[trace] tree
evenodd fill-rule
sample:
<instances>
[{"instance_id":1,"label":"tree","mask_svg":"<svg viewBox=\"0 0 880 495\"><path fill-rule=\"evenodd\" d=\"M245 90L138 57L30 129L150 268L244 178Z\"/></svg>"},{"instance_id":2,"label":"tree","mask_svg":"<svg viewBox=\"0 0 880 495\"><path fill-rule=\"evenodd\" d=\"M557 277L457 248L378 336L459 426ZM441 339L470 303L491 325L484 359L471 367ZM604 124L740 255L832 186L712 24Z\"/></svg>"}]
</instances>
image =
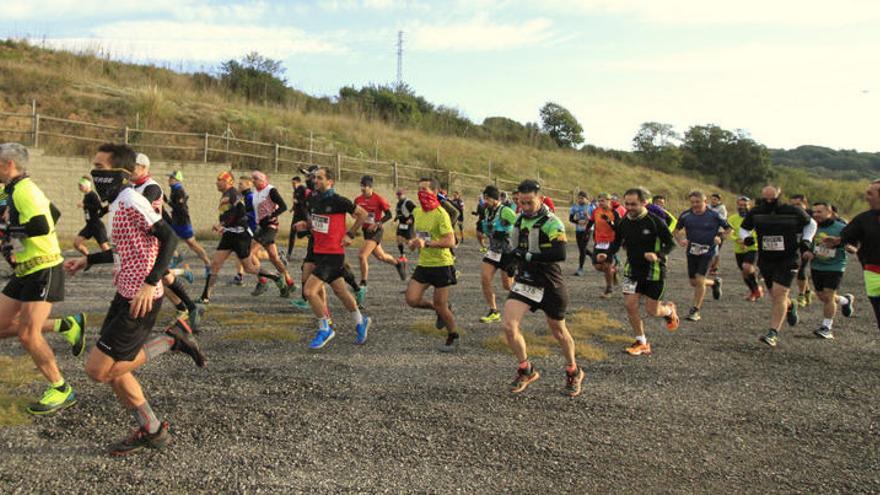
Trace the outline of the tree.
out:
<instances>
[{"instance_id":1,"label":"tree","mask_svg":"<svg viewBox=\"0 0 880 495\"><path fill-rule=\"evenodd\" d=\"M566 148L571 148L584 142L583 129L574 116L566 109L560 105L552 102L547 102L540 110L540 114L543 130L556 142L559 147Z\"/></svg>"},{"instance_id":2,"label":"tree","mask_svg":"<svg viewBox=\"0 0 880 495\"><path fill-rule=\"evenodd\" d=\"M281 62L263 56L256 52L251 52L240 60L231 59L220 64L219 73L221 82L232 92L243 96L249 101L258 101L280 103L285 101L288 91L283 75L285 71Z\"/></svg>"},{"instance_id":3,"label":"tree","mask_svg":"<svg viewBox=\"0 0 880 495\"><path fill-rule=\"evenodd\" d=\"M681 167L682 153L674 142L682 139L674 130L672 125L655 122L647 122L642 124L633 141L633 149L637 156L648 165L663 171L670 172Z\"/></svg>"},{"instance_id":4,"label":"tree","mask_svg":"<svg viewBox=\"0 0 880 495\"><path fill-rule=\"evenodd\" d=\"M683 167L716 177L719 186L745 192L768 180L773 175L767 148L755 141L743 131L732 132L713 125L691 127L685 134L681 149L683 153Z\"/></svg>"}]
</instances>

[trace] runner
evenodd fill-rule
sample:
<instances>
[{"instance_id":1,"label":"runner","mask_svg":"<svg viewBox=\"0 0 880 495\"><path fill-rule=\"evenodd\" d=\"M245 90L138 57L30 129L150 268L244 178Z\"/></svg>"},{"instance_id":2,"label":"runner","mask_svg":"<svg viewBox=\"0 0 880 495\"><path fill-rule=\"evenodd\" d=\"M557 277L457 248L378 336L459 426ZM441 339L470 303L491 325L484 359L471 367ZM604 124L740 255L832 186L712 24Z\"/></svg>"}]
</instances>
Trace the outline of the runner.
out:
<instances>
[{"instance_id":1,"label":"runner","mask_svg":"<svg viewBox=\"0 0 880 495\"><path fill-rule=\"evenodd\" d=\"M870 183L866 192L866 200L870 209L861 213L851 220L842 231L839 239L828 237L824 242L827 246L832 247L842 242L851 246L858 246L858 257L862 266L866 292L873 308L878 328L880 330L880 180L875 180Z\"/></svg>"},{"instance_id":2,"label":"runner","mask_svg":"<svg viewBox=\"0 0 880 495\"><path fill-rule=\"evenodd\" d=\"M394 220L398 223L396 234L396 239L399 252L398 262L408 263L404 250L406 244L414 237L413 220L413 212L417 205L411 200L406 197L405 189L399 188L396 193L398 200L395 209L395 216Z\"/></svg>"},{"instance_id":3,"label":"runner","mask_svg":"<svg viewBox=\"0 0 880 495\"><path fill-rule=\"evenodd\" d=\"M790 286L796 275L802 252L811 250L813 236L816 231L816 224L802 208L786 204L780 204L779 199L781 190L769 184L762 189L762 201L747 213L740 227L739 236L746 246L758 244L758 268L764 279L772 300L772 307L769 332L759 337L761 341L772 347L778 344L780 330L785 319L791 327L798 323L797 304L789 300ZM753 238L752 229L756 234Z\"/></svg>"},{"instance_id":4,"label":"runner","mask_svg":"<svg viewBox=\"0 0 880 495\"><path fill-rule=\"evenodd\" d=\"M477 240L480 247L480 252L483 253L487 252L487 239L484 231L484 227L486 204L484 196L480 195L478 198L476 210L470 213L476 217L475 230ZM501 202L507 206L509 206L502 198Z\"/></svg>"},{"instance_id":5,"label":"runner","mask_svg":"<svg viewBox=\"0 0 880 495\"><path fill-rule=\"evenodd\" d=\"M617 259L613 256L609 256L609 249L615 238L616 227L620 220L618 213L611 206L609 193L601 193L598 197L597 207L593 211L587 226L587 232L592 229L594 241L593 258L593 265L596 271L604 272L606 287L602 297L607 298L612 296L617 269ZM600 261L600 254L605 254Z\"/></svg>"},{"instance_id":6,"label":"runner","mask_svg":"<svg viewBox=\"0 0 880 495\"><path fill-rule=\"evenodd\" d=\"M410 250L420 249L417 266L409 281L405 298L407 304L414 308L435 310L437 317L435 325L438 329L446 328L447 336L444 344L439 348L443 352L454 352L460 340L449 297L450 287L457 283L456 271L454 265L455 260L451 250L455 245L455 237L450 216L441 204L438 198L439 182L433 178L422 178L419 182L419 191L418 195L420 206L414 210L414 227L416 235L409 243ZM424 296L429 286L434 288L432 301L428 301Z\"/></svg>"},{"instance_id":7,"label":"runner","mask_svg":"<svg viewBox=\"0 0 880 495\"><path fill-rule=\"evenodd\" d=\"M327 302L324 284L330 285L337 297L351 314L356 324L356 344L363 344L367 341L368 331L372 323L370 317L362 315L354 297L345 289L345 283L342 279L345 248L355 238L355 234L368 217L367 211L336 193L334 189L335 176L329 168L321 167L316 171L314 179L315 197L309 203L309 220L296 223L297 230L310 229L313 241L313 256L311 261L314 266L310 276L304 280L304 294L319 322L319 327L309 347L314 350L322 348L336 335L327 310ZM346 231L346 214L353 215L355 222L351 229Z\"/></svg>"},{"instance_id":8,"label":"runner","mask_svg":"<svg viewBox=\"0 0 880 495\"><path fill-rule=\"evenodd\" d=\"M684 318L695 323L701 319L700 311L702 306L707 288L711 288L713 299L718 300L722 295L722 279L718 277L706 277L710 266L721 244L722 236L730 234L730 227L726 220L721 218L717 212L708 208L705 194L700 191L692 191L688 196L692 207L680 214L674 233L677 242L687 253L687 266L690 285L694 288L693 303L688 315Z\"/></svg>"},{"instance_id":9,"label":"runner","mask_svg":"<svg viewBox=\"0 0 880 495\"><path fill-rule=\"evenodd\" d=\"M454 191L452 200L450 201L457 210L458 214L457 218L453 218L453 224L458 230L457 238L459 244L464 240L464 220L465 204L460 191Z\"/></svg>"},{"instance_id":10,"label":"runner","mask_svg":"<svg viewBox=\"0 0 880 495\"><path fill-rule=\"evenodd\" d=\"M753 229L751 233L752 240L748 246L740 239L739 232L744 218L752 207L751 199L746 196L740 196L737 200L737 212L728 218L728 222L731 227L729 238L734 241L734 252L737 266L740 270L743 280L750 292L745 299L752 303L764 297L764 289L759 285L756 265L758 247Z\"/></svg>"},{"instance_id":11,"label":"runner","mask_svg":"<svg viewBox=\"0 0 880 495\"><path fill-rule=\"evenodd\" d=\"M135 153L128 145L104 144L97 149L92 174L98 194L109 203L110 227L115 252L106 251L67 261L63 267L71 275L96 263L114 263L114 284L117 290L102 327L99 340L88 356L85 373L94 380L109 385L125 408L129 410L139 426L132 435L110 447L111 456L128 455L144 448L162 449L170 439L168 421L160 422L147 401L133 371L167 351L177 351L190 355L198 367L204 367L206 363L197 343L186 331L187 325L179 319L160 336L150 336L161 306L163 287L160 281L167 268L177 242L173 231L145 198L129 187L128 182L135 167Z\"/></svg>"},{"instance_id":12,"label":"runner","mask_svg":"<svg viewBox=\"0 0 880 495\"><path fill-rule=\"evenodd\" d=\"M852 317L854 296L852 294L838 295L838 290L844 274L847 262L847 258L845 246L829 247L824 244L825 238L839 238L845 225L842 221L835 219L834 214L830 206L824 202L815 202L812 209L813 218L817 224L817 232L813 241L813 252L804 252L804 258L811 261L811 278L818 297L823 303L823 320L821 326L813 333L818 337L826 339L833 339L833 320L839 306L844 317Z\"/></svg>"},{"instance_id":13,"label":"runner","mask_svg":"<svg viewBox=\"0 0 880 495\"><path fill-rule=\"evenodd\" d=\"M292 227L293 225L308 218L306 206L307 188L302 183L300 176L294 176L291 180L291 185L293 190L292 197L292 205L291 207L293 212L286 255L288 260L292 260L292 254L297 239L300 239L308 236L308 230L298 231Z\"/></svg>"},{"instance_id":14,"label":"runner","mask_svg":"<svg viewBox=\"0 0 880 495\"><path fill-rule=\"evenodd\" d=\"M517 261L516 282L512 287L504 307L503 325L506 341L519 362L517 373L509 388L512 393L520 393L541 376L528 359L526 343L520 330L520 324L527 311L543 311L549 328L561 347L566 363L566 371L564 393L571 398L580 395L585 373L577 364L574 341L566 326L565 315L568 303L568 294L559 263L566 259L566 233L564 223L553 214L543 202L539 183L533 180L525 180L518 185L522 212L515 221L512 234L513 255Z\"/></svg>"},{"instance_id":15,"label":"runner","mask_svg":"<svg viewBox=\"0 0 880 495\"><path fill-rule=\"evenodd\" d=\"M8 240L15 249L14 275L4 288L0 297L0 338L17 337L49 384L40 400L27 405L27 412L36 415L50 414L74 405L77 400L76 394L61 374L52 349L45 340L42 332L57 331L71 344L73 356L79 356L84 351L85 314L80 314L58 320L47 320L54 303L64 300L64 274L61 266L63 261L55 227L55 217L49 200L25 172L30 157L27 148L17 143L0 143L0 179L6 187L8 220L0 224L0 236Z\"/></svg>"},{"instance_id":16,"label":"runner","mask_svg":"<svg viewBox=\"0 0 880 495\"><path fill-rule=\"evenodd\" d=\"M500 202L500 191L493 185L488 185L482 193L486 203L486 220L485 230L489 243L489 249L482 260L481 277L481 284L484 297L489 307L489 313L480 319L482 323L489 323L502 319L497 307L493 286L493 277L500 268L502 285L505 291L510 291L513 284L513 276L516 270L516 261L512 254L510 239L510 234L517 216L513 210Z\"/></svg>"},{"instance_id":17,"label":"runner","mask_svg":"<svg viewBox=\"0 0 880 495\"><path fill-rule=\"evenodd\" d=\"M666 209L666 198L662 195L653 195L651 204L649 204L647 208L651 213L660 218L668 225L670 231L674 231L677 224L677 218Z\"/></svg>"},{"instance_id":18,"label":"runner","mask_svg":"<svg viewBox=\"0 0 880 495\"><path fill-rule=\"evenodd\" d=\"M666 224L661 220L647 211L648 192L641 188L627 190L623 197L627 213L616 226L614 239L608 251L598 254L597 258L602 261L614 255L621 247L625 247L627 255L622 286L625 302L630 324L636 336L636 341L624 350L629 354L635 356L652 354L651 345L647 342L644 329L645 325L640 314L641 299L646 297L645 308L649 316L665 319L667 330L674 331L679 327L679 320L675 304L670 301L660 302L665 292L666 258L675 245L673 237Z\"/></svg>"},{"instance_id":19,"label":"runner","mask_svg":"<svg viewBox=\"0 0 880 495\"><path fill-rule=\"evenodd\" d=\"M576 276L584 276L583 266L588 254L593 254L588 251L589 236L590 232L588 228L589 220L592 215L593 209L589 203L586 191L580 191L577 196L577 200L576 204L572 205L569 212L569 221L575 225L577 246L578 246L579 254L578 268L574 274Z\"/></svg>"},{"instance_id":20,"label":"runner","mask_svg":"<svg viewBox=\"0 0 880 495\"><path fill-rule=\"evenodd\" d=\"M362 229L364 242L358 254L360 265L361 280L360 287L368 287L369 261L370 254L382 262L394 266L401 280L406 280L406 266L404 262L384 252L381 243L384 231L384 224L392 218L389 202L373 190L373 177L366 175L361 178L360 183L362 194L356 197L354 203L368 213Z\"/></svg>"},{"instance_id":21,"label":"runner","mask_svg":"<svg viewBox=\"0 0 880 495\"><path fill-rule=\"evenodd\" d=\"M251 251L254 264L259 267L261 261L254 255L260 247L264 249L280 277L276 284L279 289L281 297L287 298L292 290L296 290L295 284L286 267L286 259L282 260L275 241L279 226L278 217L287 210L287 206L277 189L268 182L268 178L262 171L254 170L251 177L254 185L253 202L257 227L254 233ZM258 283L252 295L257 296L265 292L267 283L266 279L259 278Z\"/></svg>"},{"instance_id":22,"label":"runner","mask_svg":"<svg viewBox=\"0 0 880 495\"><path fill-rule=\"evenodd\" d=\"M272 280L280 287L284 282L276 275L261 271L251 255L251 232L248 227L244 197L234 186L234 179L232 173L226 171L220 173L217 177L216 186L221 195L218 211L219 215L219 222L212 227L213 231L222 235L212 261L210 277L206 281L201 300L204 304L209 304L217 278L223 265L228 257L234 252L247 273Z\"/></svg>"},{"instance_id":23,"label":"runner","mask_svg":"<svg viewBox=\"0 0 880 495\"><path fill-rule=\"evenodd\" d=\"M77 235L74 241L74 248L85 256L89 253L88 249L85 245L85 240L94 238L99 247L103 251L111 250L105 227L101 219L107 213L107 208L103 206L99 197L92 189L91 180L87 177L81 177L78 184L80 192L84 194L83 201L76 206L83 209L85 218L86 225Z\"/></svg>"},{"instance_id":24,"label":"runner","mask_svg":"<svg viewBox=\"0 0 880 495\"><path fill-rule=\"evenodd\" d=\"M205 276L208 277L210 273L210 259L205 250L196 239L194 233L189 212L188 203L189 197L183 185L184 177L181 171L172 171L168 177L168 181L171 192L169 198L165 198L165 202L169 205L171 212L170 217L165 220L170 220L170 224L179 239L183 240L186 244L203 262L205 266Z\"/></svg>"},{"instance_id":25,"label":"runner","mask_svg":"<svg viewBox=\"0 0 880 495\"><path fill-rule=\"evenodd\" d=\"M809 280L806 272L811 262L802 259L797 274L797 279L798 291L797 302L800 307L808 307L812 302L812 292L809 285ZM790 197L790 204L804 210L809 217L813 218L813 213L806 198L803 194L795 194Z\"/></svg>"},{"instance_id":26,"label":"runner","mask_svg":"<svg viewBox=\"0 0 880 495\"><path fill-rule=\"evenodd\" d=\"M184 269L179 271L168 270L163 274L162 283L170 290L164 294L175 306L178 312L177 317L187 319L192 330L198 331L201 318L206 309L195 303L190 297L182 283L175 275L182 274L192 282L192 275L185 273L189 270ZM146 198L156 214L162 215L165 201L163 191L160 185L151 177L150 172L151 163L146 154L137 153L134 168L129 177L134 190Z\"/></svg>"}]
</instances>

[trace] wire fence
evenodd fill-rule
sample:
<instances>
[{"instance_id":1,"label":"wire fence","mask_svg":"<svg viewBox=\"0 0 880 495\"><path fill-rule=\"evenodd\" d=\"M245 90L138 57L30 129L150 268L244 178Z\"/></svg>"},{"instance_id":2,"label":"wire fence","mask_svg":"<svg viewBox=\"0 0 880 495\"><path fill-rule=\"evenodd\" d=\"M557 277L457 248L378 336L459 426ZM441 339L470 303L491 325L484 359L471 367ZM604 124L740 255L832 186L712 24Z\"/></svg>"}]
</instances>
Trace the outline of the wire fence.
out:
<instances>
[{"instance_id":1,"label":"wire fence","mask_svg":"<svg viewBox=\"0 0 880 495\"><path fill-rule=\"evenodd\" d=\"M0 135L5 140L15 140L49 152L90 156L98 142L125 142L155 159L210 163L228 163L237 168L256 168L276 172L293 172L309 166L322 166L334 169L339 181L358 181L362 175L371 175L378 181L389 183L396 189L402 187L414 188L421 177L435 177L449 192L458 191L465 197L476 197L487 184L494 184L502 190L513 190L519 182L493 174L489 165L487 175L469 174L439 167L405 164L394 161L360 158L337 153L300 148L279 144L236 138L228 126L225 134L169 131L106 125L39 114L34 101L31 113L0 112ZM542 184L542 189L560 205L573 204L578 189L556 188Z\"/></svg>"}]
</instances>

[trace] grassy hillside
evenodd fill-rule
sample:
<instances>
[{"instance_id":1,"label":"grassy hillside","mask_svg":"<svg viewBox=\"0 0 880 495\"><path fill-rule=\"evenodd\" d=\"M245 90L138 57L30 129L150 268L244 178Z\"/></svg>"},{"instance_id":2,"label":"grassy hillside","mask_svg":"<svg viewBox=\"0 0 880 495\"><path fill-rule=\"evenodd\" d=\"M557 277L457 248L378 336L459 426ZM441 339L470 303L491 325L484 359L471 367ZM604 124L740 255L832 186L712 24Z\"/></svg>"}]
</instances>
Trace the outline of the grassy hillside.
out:
<instances>
[{"instance_id":1,"label":"grassy hillside","mask_svg":"<svg viewBox=\"0 0 880 495\"><path fill-rule=\"evenodd\" d=\"M135 126L137 120L141 128L221 134L229 124L236 137L308 148L310 133L316 149L354 156L394 160L407 164L485 175L490 162L494 174L512 180L538 176L549 186L568 190L578 187L592 193L623 190L634 185L646 185L652 192L667 194L676 209L683 205L686 192L695 188L711 191L718 190L698 177L670 175L646 168L566 150L542 150L522 145L509 145L480 140L443 136L396 128L382 123L349 115L310 112L311 97L293 98L284 106L267 106L250 104L220 88L200 85L195 77L158 67L115 62L106 57L42 49L24 43L7 41L0 43L0 111L30 112L30 101L36 98L40 114L119 126ZM50 151L63 152L72 150L53 149L49 139L45 145Z\"/></svg>"}]
</instances>

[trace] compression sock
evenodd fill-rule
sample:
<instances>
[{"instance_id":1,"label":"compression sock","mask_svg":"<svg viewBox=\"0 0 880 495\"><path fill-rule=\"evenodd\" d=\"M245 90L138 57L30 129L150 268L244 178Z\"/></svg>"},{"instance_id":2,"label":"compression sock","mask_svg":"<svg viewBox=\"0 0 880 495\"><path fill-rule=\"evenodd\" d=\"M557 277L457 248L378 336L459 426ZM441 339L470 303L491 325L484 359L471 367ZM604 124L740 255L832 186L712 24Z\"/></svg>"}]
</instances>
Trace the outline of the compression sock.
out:
<instances>
[{"instance_id":1,"label":"compression sock","mask_svg":"<svg viewBox=\"0 0 880 495\"><path fill-rule=\"evenodd\" d=\"M185 306L188 311L192 311L196 308L194 303L189 296L180 279L175 278L174 282L167 286L181 301Z\"/></svg>"},{"instance_id":2,"label":"compression sock","mask_svg":"<svg viewBox=\"0 0 880 495\"><path fill-rule=\"evenodd\" d=\"M261 270L258 274L258 278L259 276L261 280L261 283L266 283L261 279L268 279L273 281L274 282L278 281L280 277L277 275L268 273Z\"/></svg>"},{"instance_id":3,"label":"compression sock","mask_svg":"<svg viewBox=\"0 0 880 495\"><path fill-rule=\"evenodd\" d=\"M139 426L148 433L155 434L159 429L161 425L158 419L151 408L148 402L145 402L131 411L132 415Z\"/></svg>"},{"instance_id":4,"label":"compression sock","mask_svg":"<svg viewBox=\"0 0 880 495\"><path fill-rule=\"evenodd\" d=\"M355 309L351 314L357 326L363 323L363 316L359 310Z\"/></svg>"}]
</instances>

